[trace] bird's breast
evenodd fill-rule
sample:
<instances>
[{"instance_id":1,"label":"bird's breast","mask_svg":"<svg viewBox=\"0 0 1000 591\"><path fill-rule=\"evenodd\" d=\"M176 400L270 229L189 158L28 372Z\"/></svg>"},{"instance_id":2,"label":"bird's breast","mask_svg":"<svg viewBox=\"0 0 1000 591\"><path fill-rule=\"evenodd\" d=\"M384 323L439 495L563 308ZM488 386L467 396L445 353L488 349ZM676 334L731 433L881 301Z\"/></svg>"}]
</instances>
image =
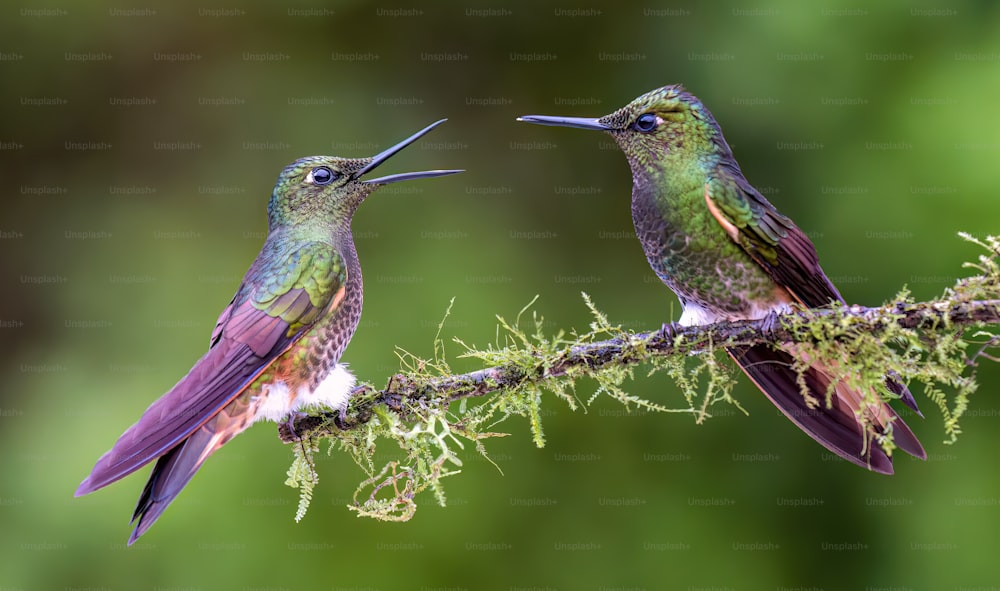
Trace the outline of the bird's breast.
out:
<instances>
[{"instance_id":1,"label":"bird's breast","mask_svg":"<svg viewBox=\"0 0 1000 591\"><path fill-rule=\"evenodd\" d=\"M312 406L324 406L340 409L346 408L349 394L356 380L339 360L354 334L360 319L363 300L360 269L349 272L344 297L333 305L316 323L268 368L248 390L252 398L250 404L256 420L280 420L295 411Z\"/></svg>"},{"instance_id":2,"label":"bird's breast","mask_svg":"<svg viewBox=\"0 0 1000 591\"><path fill-rule=\"evenodd\" d=\"M782 303L773 280L732 238L713 216L705 201L703 184L677 191L651 182L635 182L632 210L636 233L651 267L661 281L679 297L686 311L682 319L691 324L702 324L711 320L751 318Z\"/></svg>"}]
</instances>

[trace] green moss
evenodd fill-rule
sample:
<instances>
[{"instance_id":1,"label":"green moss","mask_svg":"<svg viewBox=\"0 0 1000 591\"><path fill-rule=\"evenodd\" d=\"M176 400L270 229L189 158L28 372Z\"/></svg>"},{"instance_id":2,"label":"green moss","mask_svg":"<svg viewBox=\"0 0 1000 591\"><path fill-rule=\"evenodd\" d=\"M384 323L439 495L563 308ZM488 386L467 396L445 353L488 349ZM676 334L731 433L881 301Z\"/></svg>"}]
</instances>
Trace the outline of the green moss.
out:
<instances>
[{"instance_id":1,"label":"green moss","mask_svg":"<svg viewBox=\"0 0 1000 591\"><path fill-rule=\"evenodd\" d=\"M300 489L300 498L295 517L296 522L300 521L305 515L311 502L313 490L318 483L318 475L314 467L313 456L319 449L318 438L306 438L293 446L294 454L294 460L287 473L286 485Z\"/></svg>"}]
</instances>

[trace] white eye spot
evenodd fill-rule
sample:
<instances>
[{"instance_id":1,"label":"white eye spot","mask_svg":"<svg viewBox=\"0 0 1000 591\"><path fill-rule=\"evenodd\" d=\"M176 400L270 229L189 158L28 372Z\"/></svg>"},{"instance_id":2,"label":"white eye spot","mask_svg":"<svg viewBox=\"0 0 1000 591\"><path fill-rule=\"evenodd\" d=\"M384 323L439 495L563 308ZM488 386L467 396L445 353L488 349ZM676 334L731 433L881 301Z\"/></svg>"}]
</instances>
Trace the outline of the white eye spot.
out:
<instances>
[{"instance_id":1,"label":"white eye spot","mask_svg":"<svg viewBox=\"0 0 1000 591\"><path fill-rule=\"evenodd\" d=\"M632 125L633 129L642 133L650 133L657 129L659 125L663 123L663 119L657 114L650 112L646 112L639 116Z\"/></svg>"}]
</instances>

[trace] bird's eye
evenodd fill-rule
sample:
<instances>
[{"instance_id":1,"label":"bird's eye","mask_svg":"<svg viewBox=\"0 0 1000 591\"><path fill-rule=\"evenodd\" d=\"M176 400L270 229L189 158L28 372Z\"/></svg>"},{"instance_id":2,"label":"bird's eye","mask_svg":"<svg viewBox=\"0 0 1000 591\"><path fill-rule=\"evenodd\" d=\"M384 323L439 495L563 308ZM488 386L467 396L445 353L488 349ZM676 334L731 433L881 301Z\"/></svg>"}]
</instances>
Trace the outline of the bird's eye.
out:
<instances>
[{"instance_id":1,"label":"bird's eye","mask_svg":"<svg viewBox=\"0 0 1000 591\"><path fill-rule=\"evenodd\" d=\"M644 113L637 118L634 124L635 129L641 132L647 133L652 131L658 126L658 118L656 114L652 113Z\"/></svg>"},{"instance_id":2,"label":"bird's eye","mask_svg":"<svg viewBox=\"0 0 1000 591\"><path fill-rule=\"evenodd\" d=\"M324 166L324 167L313 168L310 174L313 182L317 185L326 185L333 181L338 176L329 168Z\"/></svg>"}]
</instances>

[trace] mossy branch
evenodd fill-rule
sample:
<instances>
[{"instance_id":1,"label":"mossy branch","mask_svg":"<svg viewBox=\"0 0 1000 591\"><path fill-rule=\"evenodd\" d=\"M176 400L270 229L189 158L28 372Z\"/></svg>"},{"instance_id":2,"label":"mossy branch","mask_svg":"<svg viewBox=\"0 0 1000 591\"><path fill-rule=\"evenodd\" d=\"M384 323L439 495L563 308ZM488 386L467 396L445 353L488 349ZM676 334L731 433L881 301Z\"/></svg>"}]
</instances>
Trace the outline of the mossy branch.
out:
<instances>
[{"instance_id":1,"label":"mossy branch","mask_svg":"<svg viewBox=\"0 0 1000 591\"><path fill-rule=\"evenodd\" d=\"M331 412L301 417L279 427L281 440L299 445L289 484L303 491L298 518L303 514L317 479L310 460L320 438L347 451L369 476L356 491L352 509L363 515L385 520L407 520L416 508L413 496L427 488L433 489L440 505L445 501L441 478L457 473L461 463L456 451L469 442L485 457L484 439L505 435L491 430L512 414L527 417L537 446L544 445L540 408L543 391L551 392L575 409L604 394L627 406L656 411L690 413L698 423L712 416L712 408L719 403L739 404L730 396L735 382L733 366L713 353L730 346L795 342L813 359L835 359L842 372L835 377L889 399L883 377L891 371L908 383L918 382L942 413L947 441L954 441L960 432L959 421L976 386L976 370L979 359L998 360L991 352L1000 345L1000 336L983 329L1000 323L1000 239L988 237L982 241L962 235L988 251L968 265L979 273L962 279L934 300L915 303L905 289L891 303L878 307L848 306L799 310L754 321L739 321L692 327L668 324L655 331L632 333L612 324L584 293L584 299L594 318L587 333L544 335L541 317L532 312L530 334L522 318L534 302L521 311L512 324L498 316L505 342L478 349L455 339L466 350L462 356L478 359L487 368L455 375L447 363L440 327L434 341L434 358L428 360L400 351L402 372L393 376L382 390L366 385L355 388L345 417ZM639 365L649 366L649 373L664 372L677 384L686 404L677 408L628 394L621 386ZM373 461L377 439L393 439L401 449L401 457L377 469ZM585 376L597 384L593 394L585 403L576 396L577 379ZM894 446L890 437L879 442L890 454Z\"/></svg>"},{"instance_id":2,"label":"mossy branch","mask_svg":"<svg viewBox=\"0 0 1000 591\"><path fill-rule=\"evenodd\" d=\"M764 320L724 322L701 326L682 326L672 322L655 331L627 334L607 340L576 345L549 358L538 358L533 368L514 363L486 368L467 373L419 380L405 374L394 374L385 389L375 391L365 384L352 391L351 422L336 421L335 413L297 418L291 425L280 424L279 435L283 442L299 441L297 434L325 435L338 430L357 428L374 416L370 409L378 404L397 411L402 409L404 401L423 403L447 404L464 398L484 396L506 389L540 385L545 381L576 371L598 371L609 365L632 365L649 361L653 356L688 355L712 351L725 347L766 343L840 341L848 339L851 332L859 331L878 336L890 327L925 330L974 324L1000 324L1000 298L982 301L956 302L950 306L943 302L898 303L879 307L852 306L833 309L810 309L774 316ZM824 335L802 329L812 320L837 318L842 328L840 334ZM979 354L984 355L988 345L997 343L986 343Z\"/></svg>"}]
</instances>

